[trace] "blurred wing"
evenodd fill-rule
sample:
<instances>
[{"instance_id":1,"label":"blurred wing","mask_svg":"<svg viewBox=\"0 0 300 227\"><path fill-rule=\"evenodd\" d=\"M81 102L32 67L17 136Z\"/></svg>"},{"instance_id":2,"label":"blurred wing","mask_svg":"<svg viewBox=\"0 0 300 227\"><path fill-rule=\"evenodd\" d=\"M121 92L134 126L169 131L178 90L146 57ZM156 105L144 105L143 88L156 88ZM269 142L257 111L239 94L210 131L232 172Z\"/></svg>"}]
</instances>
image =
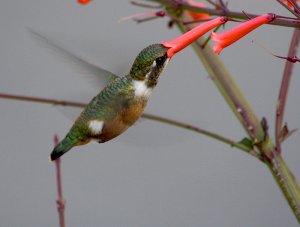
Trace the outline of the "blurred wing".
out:
<instances>
[{"instance_id":1,"label":"blurred wing","mask_svg":"<svg viewBox=\"0 0 300 227\"><path fill-rule=\"evenodd\" d=\"M43 35L38 32L31 29L28 29L33 38L42 46L48 50L59 56L66 63L70 64L71 68L82 73L92 75L97 81L97 90L92 88L90 92L95 95L99 92L99 88L103 87L109 82L114 79L118 78L118 76L106 70L101 68L94 64L87 61L65 48ZM77 108L65 106L55 106L61 112L68 118L73 121L76 119L82 110L81 108ZM91 94L83 94L83 91L79 91L77 94L73 94L69 93L68 95L62 95L62 99L69 100L77 96L78 98L78 93L80 94L79 97L84 100L78 100L81 101L87 101L92 98Z\"/></svg>"},{"instance_id":2,"label":"blurred wing","mask_svg":"<svg viewBox=\"0 0 300 227\"><path fill-rule=\"evenodd\" d=\"M38 41L44 46L49 48L49 49L54 51L63 57L64 60L68 60L68 62L72 64L72 67L74 67L78 68L95 76L99 79L100 79L102 84L105 86L108 82L117 78L118 76L114 74L113 73L101 68L96 65L85 60L63 47L51 40L39 33L31 29L29 29L29 31L34 38Z\"/></svg>"}]
</instances>

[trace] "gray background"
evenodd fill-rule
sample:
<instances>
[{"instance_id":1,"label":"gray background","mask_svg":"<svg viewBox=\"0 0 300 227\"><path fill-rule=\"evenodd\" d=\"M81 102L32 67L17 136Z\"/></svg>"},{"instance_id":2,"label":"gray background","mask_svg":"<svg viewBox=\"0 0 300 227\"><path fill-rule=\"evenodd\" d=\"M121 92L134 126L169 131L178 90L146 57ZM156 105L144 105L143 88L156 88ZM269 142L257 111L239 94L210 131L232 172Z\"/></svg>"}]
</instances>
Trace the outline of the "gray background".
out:
<instances>
[{"instance_id":1,"label":"gray background","mask_svg":"<svg viewBox=\"0 0 300 227\"><path fill-rule=\"evenodd\" d=\"M66 201L66 226L279 226L297 226L296 220L267 168L253 157L208 138L181 129L141 119L135 126L113 141L102 145L92 144L74 149L63 158L63 189ZM96 1L85 7L77 5L75 0L27 1L11 0L7 1L1 0L0 5L0 23L1 33L0 52L1 92L84 101L97 93L96 81L89 75L74 68L41 46L28 34L27 27L32 28L58 41L93 62L116 73L126 74L134 58L140 50L150 44L168 40L180 34L177 29L166 29L167 18L139 25L130 21L117 23L120 18L146 10L132 6L126 1ZM0 227L58 226L54 164L48 162L48 156L52 150L54 132L63 137L73 123L53 106L5 100L0 100ZM244 136L244 132L190 48L172 58L145 112L177 119L221 134L237 140ZM284 65L284 61L273 57L252 43L252 39L262 43L277 54L286 55L292 29L270 26L264 26L222 53L222 57L259 117L267 116L271 127L271 135L273 135L274 112ZM290 91L286 115L290 128L300 128L299 87L299 65L295 69ZM260 14L266 12L287 13L274 1L250 1L230 0L230 9ZM284 157L299 181L300 177L299 131L283 145Z\"/></svg>"}]
</instances>

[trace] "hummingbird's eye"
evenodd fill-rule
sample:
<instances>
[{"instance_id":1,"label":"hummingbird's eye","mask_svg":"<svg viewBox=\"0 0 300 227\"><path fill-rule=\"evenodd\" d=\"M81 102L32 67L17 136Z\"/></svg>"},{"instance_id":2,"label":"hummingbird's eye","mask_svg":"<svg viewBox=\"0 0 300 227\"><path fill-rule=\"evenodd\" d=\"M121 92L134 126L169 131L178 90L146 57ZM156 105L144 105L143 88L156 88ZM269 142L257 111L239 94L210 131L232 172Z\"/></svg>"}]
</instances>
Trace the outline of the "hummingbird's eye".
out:
<instances>
[{"instance_id":1,"label":"hummingbird's eye","mask_svg":"<svg viewBox=\"0 0 300 227\"><path fill-rule=\"evenodd\" d=\"M155 60L157 65L162 65L165 61L165 56L160 57L156 58L156 60Z\"/></svg>"}]
</instances>

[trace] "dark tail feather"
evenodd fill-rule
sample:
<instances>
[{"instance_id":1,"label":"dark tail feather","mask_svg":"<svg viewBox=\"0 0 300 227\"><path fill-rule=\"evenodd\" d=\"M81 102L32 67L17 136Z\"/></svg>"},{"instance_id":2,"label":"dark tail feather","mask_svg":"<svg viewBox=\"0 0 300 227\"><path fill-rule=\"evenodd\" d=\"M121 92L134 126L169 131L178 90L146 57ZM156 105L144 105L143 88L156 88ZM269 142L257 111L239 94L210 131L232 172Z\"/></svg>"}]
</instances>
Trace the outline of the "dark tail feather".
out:
<instances>
[{"instance_id":1,"label":"dark tail feather","mask_svg":"<svg viewBox=\"0 0 300 227\"><path fill-rule=\"evenodd\" d=\"M71 139L67 136L55 147L50 156L50 160L53 161L55 160L71 149L72 147L76 145Z\"/></svg>"}]
</instances>

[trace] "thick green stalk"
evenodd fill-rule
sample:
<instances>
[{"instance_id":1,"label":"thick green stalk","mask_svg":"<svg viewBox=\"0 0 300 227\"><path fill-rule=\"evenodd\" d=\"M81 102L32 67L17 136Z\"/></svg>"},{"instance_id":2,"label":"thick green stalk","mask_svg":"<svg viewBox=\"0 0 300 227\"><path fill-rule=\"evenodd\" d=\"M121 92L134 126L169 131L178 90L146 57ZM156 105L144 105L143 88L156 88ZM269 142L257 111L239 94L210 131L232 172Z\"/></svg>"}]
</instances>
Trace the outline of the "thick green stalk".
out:
<instances>
[{"instance_id":1,"label":"thick green stalk","mask_svg":"<svg viewBox=\"0 0 300 227\"><path fill-rule=\"evenodd\" d=\"M299 224L300 222L300 189L294 176L289 169L282 157L280 153L279 155L273 158L271 162L268 165L277 183L289 204L292 210L298 221Z\"/></svg>"}]
</instances>

